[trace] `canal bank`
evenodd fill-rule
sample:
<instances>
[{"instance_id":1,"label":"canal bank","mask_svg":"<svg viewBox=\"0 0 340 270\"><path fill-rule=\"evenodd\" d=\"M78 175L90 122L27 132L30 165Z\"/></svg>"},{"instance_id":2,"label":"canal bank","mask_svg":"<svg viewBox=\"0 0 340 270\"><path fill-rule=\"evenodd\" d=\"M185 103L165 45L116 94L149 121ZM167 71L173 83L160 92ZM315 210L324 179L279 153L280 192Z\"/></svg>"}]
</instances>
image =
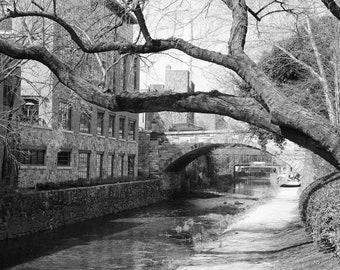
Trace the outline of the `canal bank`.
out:
<instances>
[{"instance_id":1,"label":"canal bank","mask_svg":"<svg viewBox=\"0 0 340 270\"><path fill-rule=\"evenodd\" d=\"M145 180L131 182L85 187L43 191L27 191L8 194L0 197L0 241L5 241L9 239L31 234L47 230L51 230L65 225L75 223L102 216L148 205L168 199L175 190L173 189L163 189L161 180Z\"/></svg>"},{"instance_id":2,"label":"canal bank","mask_svg":"<svg viewBox=\"0 0 340 270\"><path fill-rule=\"evenodd\" d=\"M208 241L216 240L232 221L235 214L249 209L252 205L262 203L262 198L268 196L272 191L271 187L263 182L268 182L266 179L261 182L255 180L253 184L242 182L232 188L229 193L222 193L206 198L192 198L188 199L178 198L148 206L75 224L67 225L54 230L45 232L0 243L0 268L17 269L134 269L172 269L182 262L194 255L198 248ZM245 194L230 194L237 191ZM252 196L257 193L261 196Z\"/></svg>"},{"instance_id":3,"label":"canal bank","mask_svg":"<svg viewBox=\"0 0 340 270\"><path fill-rule=\"evenodd\" d=\"M218 240L206 243L201 247L199 252L186 261L175 269L182 270L203 270L207 269L214 270L230 269L241 270L289 269L328 270L339 269L339 260L331 254L321 253L305 232L304 227L298 215L298 205L299 189L295 188L281 188L275 197L264 204L256 206L233 222Z\"/></svg>"}]
</instances>

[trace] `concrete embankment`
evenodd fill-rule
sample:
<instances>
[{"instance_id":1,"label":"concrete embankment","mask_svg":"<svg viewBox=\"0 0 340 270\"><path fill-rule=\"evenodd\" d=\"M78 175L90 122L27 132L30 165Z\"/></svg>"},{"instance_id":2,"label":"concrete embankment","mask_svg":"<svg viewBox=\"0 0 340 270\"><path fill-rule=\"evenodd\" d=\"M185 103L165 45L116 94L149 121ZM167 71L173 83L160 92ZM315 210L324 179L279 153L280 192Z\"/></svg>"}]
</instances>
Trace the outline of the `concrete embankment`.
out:
<instances>
[{"instance_id":1,"label":"concrete embankment","mask_svg":"<svg viewBox=\"0 0 340 270\"><path fill-rule=\"evenodd\" d=\"M170 191L166 192L162 190L160 180L151 180L147 181L140 181L97 186L56 190L31 192L10 194L0 197L0 241L41 231L48 230L68 224L74 223L101 216L147 205L166 199L170 195Z\"/></svg>"}]
</instances>

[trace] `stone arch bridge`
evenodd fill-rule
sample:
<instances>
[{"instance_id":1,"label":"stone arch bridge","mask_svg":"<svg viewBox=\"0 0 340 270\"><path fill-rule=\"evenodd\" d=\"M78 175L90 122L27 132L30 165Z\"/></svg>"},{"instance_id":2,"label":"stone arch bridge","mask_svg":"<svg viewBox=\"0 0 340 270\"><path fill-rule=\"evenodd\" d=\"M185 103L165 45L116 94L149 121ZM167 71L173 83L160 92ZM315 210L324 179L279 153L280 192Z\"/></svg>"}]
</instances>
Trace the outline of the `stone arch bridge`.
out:
<instances>
[{"instance_id":1,"label":"stone arch bridge","mask_svg":"<svg viewBox=\"0 0 340 270\"><path fill-rule=\"evenodd\" d=\"M204 131L186 131L159 133L154 133L140 132L139 165L139 174L151 177L160 177L164 179L163 183L164 189L169 189L174 188L173 185L177 185L173 179L181 171L191 162L201 156L208 155L214 149L221 147L262 149L256 139L250 136L249 132L233 130L206 130ZM266 148L266 152L279 159L300 172L305 169L306 160L310 157L310 152L302 148L291 142L287 142L284 149L281 149L274 144L268 144ZM168 177L172 178L171 182Z\"/></svg>"}]
</instances>

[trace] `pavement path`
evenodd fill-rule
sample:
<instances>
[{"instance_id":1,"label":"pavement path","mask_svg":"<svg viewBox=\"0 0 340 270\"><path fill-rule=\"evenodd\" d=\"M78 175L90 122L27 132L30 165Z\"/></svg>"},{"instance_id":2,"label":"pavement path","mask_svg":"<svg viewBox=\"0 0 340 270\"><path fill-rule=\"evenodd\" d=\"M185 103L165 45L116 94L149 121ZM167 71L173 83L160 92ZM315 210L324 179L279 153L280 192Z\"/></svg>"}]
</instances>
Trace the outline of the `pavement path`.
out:
<instances>
[{"instance_id":1,"label":"pavement path","mask_svg":"<svg viewBox=\"0 0 340 270\"><path fill-rule=\"evenodd\" d=\"M235 220L223 234L219 240L208 243L201 247L201 252L195 255L182 266L176 269L181 270L201 270L199 269L220 270L224 269L233 270L251 270L276 269L275 264L277 261L277 253L294 247L298 247L305 244L306 239L302 239L298 237L294 237L295 230L287 230L287 226L293 222L299 220L298 213L298 188L280 188L277 194L274 198L263 204L255 207L247 212L237 220ZM290 236L285 239L286 234Z\"/></svg>"}]
</instances>

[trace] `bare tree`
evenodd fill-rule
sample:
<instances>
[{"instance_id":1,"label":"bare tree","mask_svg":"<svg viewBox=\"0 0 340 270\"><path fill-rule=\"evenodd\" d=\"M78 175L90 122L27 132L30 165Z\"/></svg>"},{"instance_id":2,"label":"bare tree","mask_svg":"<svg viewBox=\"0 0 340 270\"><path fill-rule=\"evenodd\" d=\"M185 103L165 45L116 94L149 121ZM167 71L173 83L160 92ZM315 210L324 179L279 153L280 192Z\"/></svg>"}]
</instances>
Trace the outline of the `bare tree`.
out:
<instances>
[{"instance_id":1,"label":"bare tree","mask_svg":"<svg viewBox=\"0 0 340 270\"><path fill-rule=\"evenodd\" d=\"M278 44L274 45L298 65L290 65L288 59L281 54L274 59L266 59L269 63L268 67L273 66L274 61L281 62L271 71L267 71L274 73L283 79L287 76L288 66L290 66L291 75L295 73L298 76L303 77L303 74L309 77L305 79L306 85L300 85L301 91L305 96L312 86L311 81L315 81L320 87L319 91L321 95L321 99L324 100L324 105L319 99L319 105L323 105L326 111L326 115L333 124L339 125L339 100L338 77L338 65L337 54L338 50L337 38L333 38L338 35L338 21L329 17L318 18L317 22L314 23L314 30L312 26L312 20L308 15L303 25L297 32L294 37L288 40L287 49ZM286 61L287 66L278 67ZM316 35L315 30L321 32ZM319 106L316 104L309 104L312 106ZM297 79L303 81L302 78L295 78ZM282 60L277 58L281 56ZM319 31L324 28L324 31Z\"/></svg>"},{"instance_id":2,"label":"bare tree","mask_svg":"<svg viewBox=\"0 0 340 270\"><path fill-rule=\"evenodd\" d=\"M125 20L137 20L142 37L138 42L102 40L90 42L85 38L66 20L59 16L58 7L63 1L56 1L56 8L50 11L46 10L24 11L14 4L0 21L16 18L31 17L37 17L47 19L61 26L68 34L70 38L77 46L79 51L89 54L99 54L111 51L117 51L120 55L131 54L142 54L159 53L173 49L178 50L192 57L219 65L234 72L254 89L264 103L259 102L253 98L223 94L218 91L189 93L168 93L164 94L123 92L117 95L104 93L101 87L90 82L75 71L47 46L42 44L25 44L19 45L4 38L0 38L0 52L14 58L38 61L48 67L64 86L69 88L86 101L116 111L144 112L158 111L196 112L217 114L229 116L235 119L247 122L280 135L318 154L338 169L340 168L340 137L337 127L324 117L309 110L296 103L280 91L272 80L268 78L258 66L244 51L248 26L248 15L250 10L244 0L224 0L220 4L228 7L232 15L232 25L229 37L228 52L215 51L200 47L177 37L153 38L146 23L143 13L147 1L122 1L121 4L113 0L104 0L103 4L116 14ZM333 14L338 15L337 7L333 1L321 1L331 5L327 6ZM110 21L105 22L110 25Z\"/></svg>"}]
</instances>

